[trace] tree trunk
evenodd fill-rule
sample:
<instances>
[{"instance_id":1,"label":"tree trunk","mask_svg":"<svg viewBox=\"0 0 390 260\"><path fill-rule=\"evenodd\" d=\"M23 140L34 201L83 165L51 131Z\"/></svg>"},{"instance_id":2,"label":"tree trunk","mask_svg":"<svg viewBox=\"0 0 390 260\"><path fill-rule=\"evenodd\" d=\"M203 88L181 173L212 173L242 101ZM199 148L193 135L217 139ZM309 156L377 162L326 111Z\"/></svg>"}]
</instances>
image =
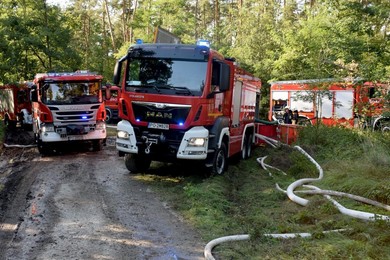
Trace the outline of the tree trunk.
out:
<instances>
[{"instance_id":1,"label":"tree trunk","mask_svg":"<svg viewBox=\"0 0 390 260\"><path fill-rule=\"evenodd\" d=\"M104 0L105 11L106 11L107 16L108 24L111 40L111 41L113 48L114 52L118 52L117 51L116 45L113 32L113 27L110 16L107 0Z\"/></svg>"}]
</instances>

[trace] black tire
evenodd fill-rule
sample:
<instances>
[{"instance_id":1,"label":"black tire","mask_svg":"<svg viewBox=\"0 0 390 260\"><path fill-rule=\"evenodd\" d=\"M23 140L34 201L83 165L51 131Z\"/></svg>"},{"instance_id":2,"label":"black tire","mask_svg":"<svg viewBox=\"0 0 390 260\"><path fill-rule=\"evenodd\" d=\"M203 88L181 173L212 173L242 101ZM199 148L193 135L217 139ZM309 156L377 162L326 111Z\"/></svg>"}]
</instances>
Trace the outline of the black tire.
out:
<instances>
[{"instance_id":1,"label":"black tire","mask_svg":"<svg viewBox=\"0 0 390 260\"><path fill-rule=\"evenodd\" d=\"M38 140L37 145L39 153L42 155L49 155L49 154L51 150L50 151L50 146L48 144L44 143L39 139Z\"/></svg>"},{"instance_id":2,"label":"black tire","mask_svg":"<svg viewBox=\"0 0 390 260\"><path fill-rule=\"evenodd\" d=\"M101 140L94 140L93 143L93 151L101 151L103 147L103 141Z\"/></svg>"},{"instance_id":3,"label":"black tire","mask_svg":"<svg viewBox=\"0 0 390 260\"><path fill-rule=\"evenodd\" d=\"M6 128L6 129L11 130L15 130L17 124L16 121L10 120L7 115L4 120L4 124Z\"/></svg>"},{"instance_id":4,"label":"black tire","mask_svg":"<svg viewBox=\"0 0 390 260\"><path fill-rule=\"evenodd\" d=\"M246 152L246 159L250 158L252 155L252 143L253 135L251 134L249 134L247 139Z\"/></svg>"},{"instance_id":5,"label":"black tire","mask_svg":"<svg viewBox=\"0 0 390 260\"><path fill-rule=\"evenodd\" d=\"M248 152L248 146L247 148L248 142L248 138L247 134L244 134L243 141L243 145L241 153L241 159L246 160L248 157L247 150Z\"/></svg>"},{"instance_id":6,"label":"black tire","mask_svg":"<svg viewBox=\"0 0 390 260\"><path fill-rule=\"evenodd\" d=\"M142 156L135 154L125 154L124 159L126 168L132 173L140 173L145 171L149 169L151 163L151 159L146 156Z\"/></svg>"},{"instance_id":7,"label":"black tire","mask_svg":"<svg viewBox=\"0 0 390 260\"><path fill-rule=\"evenodd\" d=\"M223 142L220 147L221 148L218 148L214 155L213 160L213 164L211 169L211 173L215 175L220 175L224 173L227 167L227 149L225 144Z\"/></svg>"},{"instance_id":8,"label":"black tire","mask_svg":"<svg viewBox=\"0 0 390 260\"><path fill-rule=\"evenodd\" d=\"M111 110L112 109L106 108L106 118L105 120L107 124L110 123L111 123L113 114Z\"/></svg>"}]
</instances>

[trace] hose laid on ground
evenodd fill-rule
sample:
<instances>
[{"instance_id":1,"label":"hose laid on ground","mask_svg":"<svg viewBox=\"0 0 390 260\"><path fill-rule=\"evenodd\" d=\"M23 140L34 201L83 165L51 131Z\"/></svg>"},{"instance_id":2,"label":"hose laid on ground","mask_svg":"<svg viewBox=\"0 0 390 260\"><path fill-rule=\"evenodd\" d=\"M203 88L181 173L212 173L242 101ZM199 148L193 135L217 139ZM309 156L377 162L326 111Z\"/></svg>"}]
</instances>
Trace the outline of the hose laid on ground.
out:
<instances>
[{"instance_id":1,"label":"hose laid on ground","mask_svg":"<svg viewBox=\"0 0 390 260\"><path fill-rule=\"evenodd\" d=\"M205 247L204 251L204 255L206 260L215 260L211 252L214 247L219 244L224 242L235 241L247 240L251 237L249 235L245 234L243 235L238 235L226 236L215 239L209 242Z\"/></svg>"},{"instance_id":2,"label":"hose laid on ground","mask_svg":"<svg viewBox=\"0 0 390 260\"><path fill-rule=\"evenodd\" d=\"M288 175L286 173L279 169L270 165L267 164L263 161L268 157L266 156L262 157L260 157L256 159L258 163L262 166L262 168L268 172L270 177L271 175L272 177L272 173L267 169L270 168L276 170L280 172L284 175Z\"/></svg>"},{"instance_id":3,"label":"hose laid on ground","mask_svg":"<svg viewBox=\"0 0 390 260\"><path fill-rule=\"evenodd\" d=\"M304 190L294 191L297 193L313 194L314 195L318 194L319 195L326 195L342 197L346 197L360 202L374 206L385 209L385 210L390 211L390 206L376 201L359 196L343 192L341 192L330 190L317 189L313 190ZM303 185L303 187L309 186L307 185Z\"/></svg>"},{"instance_id":4,"label":"hose laid on ground","mask_svg":"<svg viewBox=\"0 0 390 260\"><path fill-rule=\"evenodd\" d=\"M275 148L281 145L282 143L276 140L260 134L256 133L255 132L255 137L260 139L262 140L274 148Z\"/></svg>"},{"instance_id":5,"label":"hose laid on ground","mask_svg":"<svg viewBox=\"0 0 390 260\"><path fill-rule=\"evenodd\" d=\"M388 216L377 214L371 213L355 210L349 209L343 206L328 195L324 195L327 199L331 201L342 214L350 216L356 218L364 220L374 221L380 219L387 221L390 221L390 217ZM320 190L319 188L311 185L304 185L307 187L316 190Z\"/></svg>"},{"instance_id":6,"label":"hose laid on ground","mask_svg":"<svg viewBox=\"0 0 390 260\"><path fill-rule=\"evenodd\" d=\"M208 243L205 247L204 251L204 255L206 260L215 260L215 259L212 254L212 249L216 246L222 243L227 242L236 241L249 240L251 235L245 234L242 235L234 235L221 237L213 240ZM287 233L283 234L263 234L264 237L268 237L281 239L302 238L307 238L312 236L312 234L310 233ZM323 231L322 234L341 232L349 230L350 229L337 229L335 230Z\"/></svg>"},{"instance_id":7,"label":"hose laid on ground","mask_svg":"<svg viewBox=\"0 0 390 260\"><path fill-rule=\"evenodd\" d=\"M36 147L36 144L30 145L20 145L12 144L14 145L3 143L3 145L7 148L29 148Z\"/></svg>"},{"instance_id":8,"label":"hose laid on ground","mask_svg":"<svg viewBox=\"0 0 390 260\"><path fill-rule=\"evenodd\" d=\"M319 172L319 177L317 178L304 178L296 181L290 184L287 189L287 196L293 201L303 206L305 206L310 202L306 199L304 199L294 194L294 190L298 187L303 185L304 184L312 182L321 180L323 177L323 171L320 165L306 152L300 147L298 146L294 146L295 150L296 149L308 158L316 167Z\"/></svg>"},{"instance_id":9,"label":"hose laid on ground","mask_svg":"<svg viewBox=\"0 0 390 260\"><path fill-rule=\"evenodd\" d=\"M371 204L373 203L383 208L388 209L390 206L363 198L355 195L338 192L323 190L315 186L309 185L304 185L307 183L321 180L323 177L323 171L320 165L307 153L299 146L295 146L293 147L307 157L316 167L319 172L319 178L304 178L296 181L289 185L286 191L282 190L277 183L276 188L286 193L291 200L301 205L305 206L310 202L294 194L294 191L297 187L302 186L312 189L319 193L321 192L326 193L332 193L335 195L351 197L359 201ZM375 220L380 219L390 221L390 217L382 215L348 209L343 206L326 194L322 194L335 205L341 213L352 217L367 220ZM215 260L211 252L214 247L219 244L225 242L246 240L251 239L249 235L246 234L242 235L235 235L218 238L211 241L207 244L204 250L204 255L206 260ZM287 234L264 234L265 237L281 238L311 237L311 233L291 233ZM257 134L256 137L262 139L275 148L279 145L279 142L270 138ZM283 171L264 163L265 157L256 158L260 165L272 176L271 172L267 171L267 167L276 169L283 173ZM325 231L321 233L339 232L344 231L348 229L339 229L337 230ZM299 192L305 192L310 193L310 191L296 191Z\"/></svg>"}]
</instances>

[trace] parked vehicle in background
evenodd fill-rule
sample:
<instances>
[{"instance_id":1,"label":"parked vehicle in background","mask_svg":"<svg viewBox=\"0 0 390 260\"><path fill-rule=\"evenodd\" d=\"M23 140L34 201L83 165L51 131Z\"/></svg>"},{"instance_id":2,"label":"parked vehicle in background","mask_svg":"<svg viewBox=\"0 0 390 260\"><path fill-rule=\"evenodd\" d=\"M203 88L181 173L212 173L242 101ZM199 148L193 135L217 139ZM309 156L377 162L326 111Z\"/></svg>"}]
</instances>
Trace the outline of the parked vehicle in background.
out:
<instances>
[{"instance_id":1,"label":"parked vehicle in background","mask_svg":"<svg viewBox=\"0 0 390 260\"><path fill-rule=\"evenodd\" d=\"M385 84L375 84L370 82L360 83L343 83L337 82L333 79L326 79L322 80L307 80L279 81L271 83L270 98L269 120L281 120L283 115L283 109L287 106L293 111L297 111L299 115L298 124L314 124L321 122L326 125L332 125L341 124L354 127L362 126L378 128L385 124L388 119L383 116L386 106L384 96L389 92L389 86Z\"/></svg>"},{"instance_id":2,"label":"parked vehicle in background","mask_svg":"<svg viewBox=\"0 0 390 260\"><path fill-rule=\"evenodd\" d=\"M10 128L15 128L16 126L25 127L32 127L32 114L31 116L32 108L30 98L30 87L26 84L10 84L8 85L0 86L0 116L4 121L5 125Z\"/></svg>"},{"instance_id":3,"label":"parked vehicle in background","mask_svg":"<svg viewBox=\"0 0 390 260\"><path fill-rule=\"evenodd\" d=\"M102 97L102 76L88 71L78 71L66 73L40 73L35 76L32 91L33 121L33 129L40 153L44 154L49 152L57 146L66 142L92 142L94 151L101 150L106 137L106 126L105 119L106 115L104 103Z\"/></svg>"},{"instance_id":4,"label":"parked vehicle in background","mask_svg":"<svg viewBox=\"0 0 390 260\"><path fill-rule=\"evenodd\" d=\"M106 123L110 123L114 121L119 119L119 112L118 105L120 93L120 87L116 86L107 85L102 87L103 91L103 99L105 103L106 115Z\"/></svg>"},{"instance_id":5,"label":"parked vehicle in background","mask_svg":"<svg viewBox=\"0 0 390 260\"><path fill-rule=\"evenodd\" d=\"M117 62L114 73L114 84L121 86L119 109L119 116L122 120L117 125L117 135L116 146L120 156L124 156L127 169L132 172L140 172L148 169L151 161L174 162L188 160L201 162L210 168L213 173L220 174L225 171L228 158L241 153L241 157L245 159L250 156L255 132L255 114L258 100L260 93L261 81L238 66L233 59L227 59L200 40L197 45L172 44L138 44L130 47L127 54Z\"/></svg>"}]
</instances>

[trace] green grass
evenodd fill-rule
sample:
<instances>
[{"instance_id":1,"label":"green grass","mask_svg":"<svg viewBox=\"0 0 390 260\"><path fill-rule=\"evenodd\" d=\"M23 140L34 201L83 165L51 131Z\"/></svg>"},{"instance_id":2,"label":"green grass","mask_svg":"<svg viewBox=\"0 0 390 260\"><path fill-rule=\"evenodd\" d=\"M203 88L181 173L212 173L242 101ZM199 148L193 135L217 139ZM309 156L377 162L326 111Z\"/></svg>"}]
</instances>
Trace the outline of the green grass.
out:
<instances>
[{"instance_id":1,"label":"green grass","mask_svg":"<svg viewBox=\"0 0 390 260\"><path fill-rule=\"evenodd\" d=\"M228 172L221 176L213 176L209 178L202 178L193 173L186 176L175 176L168 173L157 175L144 175L138 176L153 185L170 204L198 229L205 243L217 237L240 234L250 234L251 240L221 244L213 249L213 254L220 259L386 259L390 254L390 224L383 221L367 222L342 215L330 202L320 195L300 195L311 202L305 207L295 204L283 193L275 189L276 182L285 190L290 183L300 178L317 177L318 173L314 166L302 155L294 149L288 148L271 149L258 147L251 159L230 165ZM390 136L339 128L309 127L301 131L298 145L305 149L324 169L324 179L312 184L324 189L347 192L388 204L390 203ZM386 215L390 215L387 211L343 198L333 197L348 208ZM308 232L313 234L313 238L300 238L285 240L266 238L262 234L271 233L289 233L291 232ZM257 162L255 158L266 155L266 163L284 170L286 176L274 170L271 177ZM341 233L323 234L322 230L349 229Z\"/></svg>"},{"instance_id":2,"label":"green grass","mask_svg":"<svg viewBox=\"0 0 390 260\"><path fill-rule=\"evenodd\" d=\"M117 132L116 128L108 127L106 128L107 134L107 136L110 137L116 137Z\"/></svg>"}]
</instances>

